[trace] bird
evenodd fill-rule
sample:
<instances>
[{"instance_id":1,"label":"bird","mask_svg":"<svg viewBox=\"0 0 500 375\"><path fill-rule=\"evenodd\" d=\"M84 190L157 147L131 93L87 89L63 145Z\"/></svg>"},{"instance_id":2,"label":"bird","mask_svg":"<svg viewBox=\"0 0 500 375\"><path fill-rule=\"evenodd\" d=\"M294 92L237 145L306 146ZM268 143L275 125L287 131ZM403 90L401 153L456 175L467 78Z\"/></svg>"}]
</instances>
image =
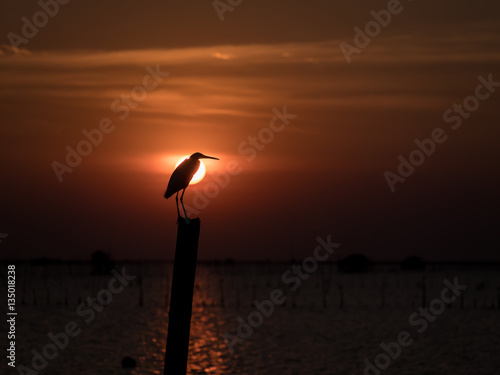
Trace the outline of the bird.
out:
<instances>
[{"instance_id":1,"label":"bird","mask_svg":"<svg viewBox=\"0 0 500 375\"><path fill-rule=\"evenodd\" d=\"M186 222L190 222L183 203L183 198L185 191L196 172L197 172L200 165L200 158L220 160L218 158L201 154L203 153L196 152L179 164L172 174L169 181L164 197L167 199L171 197L176 192L176 204L178 217L181 217L179 212L178 201L178 194L182 189L182 194L180 200L184 213Z\"/></svg>"}]
</instances>

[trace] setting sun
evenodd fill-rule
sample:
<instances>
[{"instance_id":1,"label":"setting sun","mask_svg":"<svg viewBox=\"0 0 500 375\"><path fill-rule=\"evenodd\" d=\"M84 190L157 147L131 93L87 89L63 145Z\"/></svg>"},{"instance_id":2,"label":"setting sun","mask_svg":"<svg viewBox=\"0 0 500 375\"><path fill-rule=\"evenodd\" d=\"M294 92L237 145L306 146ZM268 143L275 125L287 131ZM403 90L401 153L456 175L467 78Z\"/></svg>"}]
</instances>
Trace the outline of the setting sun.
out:
<instances>
[{"instance_id":1,"label":"setting sun","mask_svg":"<svg viewBox=\"0 0 500 375\"><path fill-rule=\"evenodd\" d=\"M205 175L206 169L204 164L200 159L200 166L190 182L190 184L195 184L201 181ZM182 163L185 159L189 158L189 156L185 156L178 161L175 167L175 168Z\"/></svg>"}]
</instances>

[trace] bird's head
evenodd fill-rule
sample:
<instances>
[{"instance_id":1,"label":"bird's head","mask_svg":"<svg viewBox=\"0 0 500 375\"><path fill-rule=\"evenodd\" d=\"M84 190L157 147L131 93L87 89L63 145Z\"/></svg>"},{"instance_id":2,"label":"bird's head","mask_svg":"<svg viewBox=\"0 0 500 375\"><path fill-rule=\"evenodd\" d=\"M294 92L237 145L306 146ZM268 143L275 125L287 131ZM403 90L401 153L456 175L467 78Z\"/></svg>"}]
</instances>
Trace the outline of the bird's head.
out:
<instances>
[{"instance_id":1,"label":"bird's head","mask_svg":"<svg viewBox=\"0 0 500 375\"><path fill-rule=\"evenodd\" d=\"M203 158L208 159L212 159L219 160L218 158L204 155L204 154L197 152L190 156L190 159L194 159L198 160Z\"/></svg>"}]
</instances>

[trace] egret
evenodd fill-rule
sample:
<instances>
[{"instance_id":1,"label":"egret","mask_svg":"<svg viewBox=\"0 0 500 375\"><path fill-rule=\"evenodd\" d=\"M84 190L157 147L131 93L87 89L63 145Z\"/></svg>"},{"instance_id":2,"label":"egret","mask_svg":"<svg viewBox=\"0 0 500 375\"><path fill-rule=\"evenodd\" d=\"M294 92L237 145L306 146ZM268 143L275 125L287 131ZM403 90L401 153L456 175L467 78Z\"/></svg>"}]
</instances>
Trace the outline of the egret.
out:
<instances>
[{"instance_id":1,"label":"egret","mask_svg":"<svg viewBox=\"0 0 500 375\"><path fill-rule=\"evenodd\" d=\"M169 181L164 197L167 199L176 193L176 204L178 217L180 217L178 202L178 194L181 189L182 191L180 200L185 216L185 220L189 221L183 202L183 197L187 187L200 166L200 160L201 158L219 160L218 158L204 155L203 153L196 152L179 164L172 174Z\"/></svg>"}]
</instances>

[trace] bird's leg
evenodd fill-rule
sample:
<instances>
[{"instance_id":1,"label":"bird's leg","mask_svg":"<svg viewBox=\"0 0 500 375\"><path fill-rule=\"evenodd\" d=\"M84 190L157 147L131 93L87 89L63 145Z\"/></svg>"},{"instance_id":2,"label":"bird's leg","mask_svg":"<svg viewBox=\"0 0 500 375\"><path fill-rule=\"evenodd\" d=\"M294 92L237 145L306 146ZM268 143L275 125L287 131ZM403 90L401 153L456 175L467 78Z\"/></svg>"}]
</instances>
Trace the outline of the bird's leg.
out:
<instances>
[{"instance_id":1,"label":"bird's leg","mask_svg":"<svg viewBox=\"0 0 500 375\"><path fill-rule=\"evenodd\" d=\"M178 215L178 219L180 216L181 218L178 205L178 191L176 194L176 206Z\"/></svg>"},{"instance_id":2,"label":"bird's leg","mask_svg":"<svg viewBox=\"0 0 500 375\"><path fill-rule=\"evenodd\" d=\"M186 224L189 224L189 219L186 212L183 202L183 197L186 189L183 189L183 191L180 199L181 203L185 216L185 220Z\"/></svg>"}]
</instances>

